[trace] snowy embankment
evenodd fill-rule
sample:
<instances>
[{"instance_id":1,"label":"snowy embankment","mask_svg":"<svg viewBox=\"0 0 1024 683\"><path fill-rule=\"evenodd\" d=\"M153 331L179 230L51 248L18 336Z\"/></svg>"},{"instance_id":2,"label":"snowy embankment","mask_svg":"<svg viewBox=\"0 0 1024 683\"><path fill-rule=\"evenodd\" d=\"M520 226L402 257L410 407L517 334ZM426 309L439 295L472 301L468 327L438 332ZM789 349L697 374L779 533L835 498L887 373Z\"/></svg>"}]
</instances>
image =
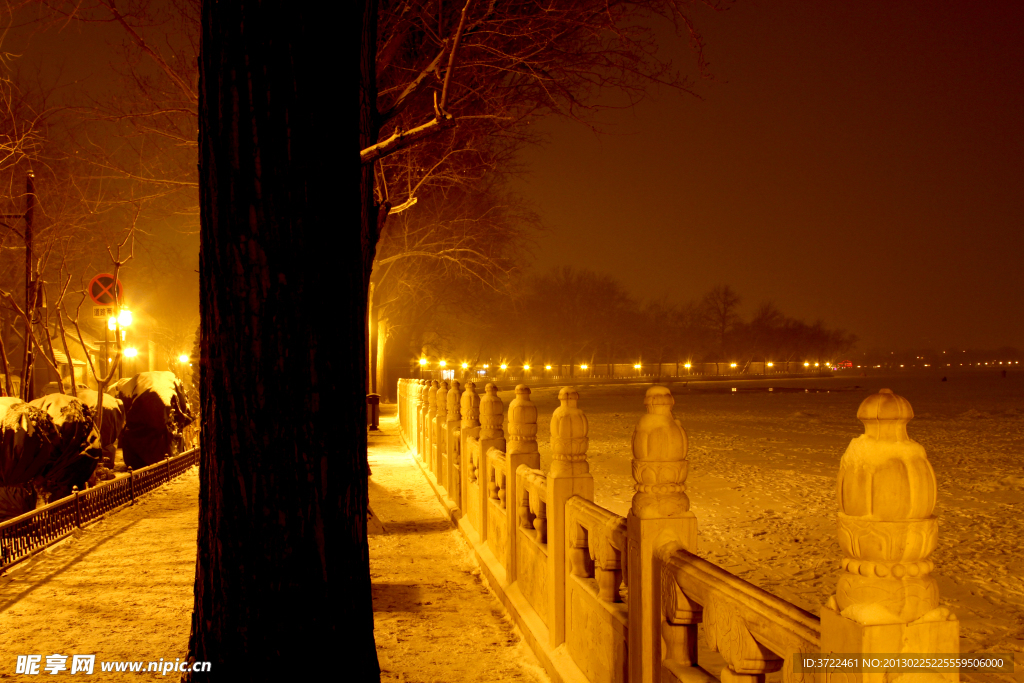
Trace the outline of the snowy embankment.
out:
<instances>
[{"instance_id":1,"label":"snowy embankment","mask_svg":"<svg viewBox=\"0 0 1024 683\"><path fill-rule=\"evenodd\" d=\"M686 486L699 527L698 555L815 614L835 589L841 555L836 536L836 478L840 458L852 438L864 432L855 412L863 398L886 387L910 400L917 417L908 424L909 435L925 447L938 481L939 545L932 555L942 603L961 619L961 652L1024 652L1024 557L1016 547L1024 532L1024 374L949 373L945 383L941 374L888 376L847 375L834 378L676 384L670 385L676 398L675 414L688 433L690 472ZM581 387L579 406L588 415L590 430L589 460L595 480L595 502L623 516L629 510L632 492L630 434L642 412L646 383L625 386ZM539 409L539 440L544 470L550 465L549 419L557 403L557 389L539 388L531 395ZM964 674L962 681L1015 680L1012 674ZM499 393L506 407L514 396L511 385Z\"/></svg>"}]
</instances>

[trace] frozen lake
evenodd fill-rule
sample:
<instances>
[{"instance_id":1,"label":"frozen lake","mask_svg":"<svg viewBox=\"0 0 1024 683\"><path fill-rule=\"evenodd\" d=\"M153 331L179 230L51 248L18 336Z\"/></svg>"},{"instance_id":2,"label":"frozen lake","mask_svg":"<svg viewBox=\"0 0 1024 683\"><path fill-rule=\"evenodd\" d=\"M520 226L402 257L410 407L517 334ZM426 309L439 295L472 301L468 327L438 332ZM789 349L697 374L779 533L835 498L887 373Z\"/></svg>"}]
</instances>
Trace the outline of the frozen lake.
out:
<instances>
[{"instance_id":1,"label":"frozen lake","mask_svg":"<svg viewBox=\"0 0 1024 683\"><path fill-rule=\"evenodd\" d=\"M690 470L686 488L699 524L698 554L735 574L815 614L835 589L841 555L835 532L835 487L839 461L850 440L864 431L855 414L862 399L886 387L910 400L916 416L908 425L909 436L924 445L938 481L939 544L933 555L942 603L961 619L962 652L1024 652L1024 556L1016 544L1024 535L1024 371L1011 371L1006 379L997 371L947 371L948 382L942 382L943 371L861 376L858 371L822 379L693 382L669 384L676 399L675 412L688 434ZM608 386L579 386L579 406L589 419L589 458L597 503L625 517L633 494L630 441L633 429L644 409L643 396L650 383ZM531 395L539 410L538 438L543 469L550 467L549 422L557 403L557 388L537 388ZM967 674L961 680L1014 680L1013 674L985 674L976 679ZM514 397L513 386L501 386L500 396L506 407Z\"/></svg>"}]
</instances>

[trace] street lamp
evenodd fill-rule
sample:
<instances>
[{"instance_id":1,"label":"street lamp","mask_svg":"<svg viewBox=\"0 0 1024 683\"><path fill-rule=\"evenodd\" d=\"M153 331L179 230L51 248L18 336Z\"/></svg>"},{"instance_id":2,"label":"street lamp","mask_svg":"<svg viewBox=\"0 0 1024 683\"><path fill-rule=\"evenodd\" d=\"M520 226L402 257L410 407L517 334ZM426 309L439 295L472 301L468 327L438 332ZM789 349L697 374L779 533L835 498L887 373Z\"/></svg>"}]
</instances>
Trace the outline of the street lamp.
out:
<instances>
[{"instance_id":1,"label":"street lamp","mask_svg":"<svg viewBox=\"0 0 1024 683\"><path fill-rule=\"evenodd\" d=\"M178 359L179 363L186 364L189 360L189 356L190 355L182 353L184 354L179 355Z\"/></svg>"}]
</instances>

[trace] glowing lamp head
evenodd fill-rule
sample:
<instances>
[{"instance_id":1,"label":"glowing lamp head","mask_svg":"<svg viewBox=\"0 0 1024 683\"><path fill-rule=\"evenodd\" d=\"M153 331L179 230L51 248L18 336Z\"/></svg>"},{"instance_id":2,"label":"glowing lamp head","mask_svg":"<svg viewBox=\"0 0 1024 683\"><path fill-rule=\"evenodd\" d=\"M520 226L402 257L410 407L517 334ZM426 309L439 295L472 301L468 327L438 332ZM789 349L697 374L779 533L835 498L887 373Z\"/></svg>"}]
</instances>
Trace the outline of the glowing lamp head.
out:
<instances>
[{"instance_id":1,"label":"glowing lamp head","mask_svg":"<svg viewBox=\"0 0 1024 683\"><path fill-rule=\"evenodd\" d=\"M501 364L500 369L504 371L505 370L507 369L507 364L503 364L505 363Z\"/></svg>"},{"instance_id":2,"label":"glowing lamp head","mask_svg":"<svg viewBox=\"0 0 1024 683\"><path fill-rule=\"evenodd\" d=\"M526 371L530 370L530 365L528 364L524 364L523 367L524 371Z\"/></svg>"},{"instance_id":3,"label":"glowing lamp head","mask_svg":"<svg viewBox=\"0 0 1024 683\"><path fill-rule=\"evenodd\" d=\"M132 347L129 347L124 350L124 356L128 358L132 358L136 357L138 352L136 348Z\"/></svg>"},{"instance_id":4,"label":"glowing lamp head","mask_svg":"<svg viewBox=\"0 0 1024 683\"><path fill-rule=\"evenodd\" d=\"M178 360L181 363L187 363L189 360L189 355L187 354L183 354L179 355Z\"/></svg>"},{"instance_id":5,"label":"glowing lamp head","mask_svg":"<svg viewBox=\"0 0 1024 683\"><path fill-rule=\"evenodd\" d=\"M817 362L815 362L814 365L815 367L819 367L819 363Z\"/></svg>"},{"instance_id":6,"label":"glowing lamp head","mask_svg":"<svg viewBox=\"0 0 1024 683\"><path fill-rule=\"evenodd\" d=\"M119 312L117 321L121 327L127 327L131 325L133 318L129 309L123 309Z\"/></svg>"},{"instance_id":7,"label":"glowing lamp head","mask_svg":"<svg viewBox=\"0 0 1024 683\"><path fill-rule=\"evenodd\" d=\"M772 362L767 362L767 367L773 367L774 363Z\"/></svg>"},{"instance_id":8,"label":"glowing lamp head","mask_svg":"<svg viewBox=\"0 0 1024 683\"><path fill-rule=\"evenodd\" d=\"M806 367L809 367L809 362L805 362L802 364Z\"/></svg>"},{"instance_id":9,"label":"glowing lamp head","mask_svg":"<svg viewBox=\"0 0 1024 683\"><path fill-rule=\"evenodd\" d=\"M634 364L634 369L639 369L641 368L641 364Z\"/></svg>"},{"instance_id":10,"label":"glowing lamp head","mask_svg":"<svg viewBox=\"0 0 1024 683\"><path fill-rule=\"evenodd\" d=\"M547 370L551 370L552 368L552 366L550 365L546 365L545 368Z\"/></svg>"},{"instance_id":11,"label":"glowing lamp head","mask_svg":"<svg viewBox=\"0 0 1024 683\"><path fill-rule=\"evenodd\" d=\"M425 358L420 358L419 360L419 364L422 366L426 366L427 364L427 359Z\"/></svg>"},{"instance_id":12,"label":"glowing lamp head","mask_svg":"<svg viewBox=\"0 0 1024 683\"><path fill-rule=\"evenodd\" d=\"M468 369L468 363L465 363L465 362L461 364L462 369Z\"/></svg>"},{"instance_id":13,"label":"glowing lamp head","mask_svg":"<svg viewBox=\"0 0 1024 683\"><path fill-rule=\"evenodd\" d=\"M684 368L689 369L692 367L691 363L685 363L684 366Z\"/></svg>"},{"instance_id":14,"label":"glowing lamp head","mask_svg":"<svg viewBox=\"0 0 1024 683\"><path fill-rule=\"evenodd\" d=\"M487 369L489 368L489 364L483 364L482 368Z\"/></svg>"},{"instance_id":15,"label":"glowing lamp head","mask_svg":"<svg viewBox=\"0 0 1024 683\"><path fill-rule=\"evenodd\" d=\"M588 369L588 365L586 364L581 364L581 369L586 370Z\"/></svg>"},{"instance_id":16,"label":"glowing lamp head","mask_svg":"<svg viewBox=\"0 0 1024 683\"><path fill-rule=\"evenodd\" d=\"M730 363L730 367L734 368L737 367L737 363Z\"/></svg>"},{"instance_id":17,"label":"glowing lamp head","mask_svg":"<svg viewBox=\"0 0 1024 683\"><path fill-rule=\"evenodd\" d=\"M107 325L108 323L108 329L112 331L117 329L117 318L112 316L108 318Z\"/></svg>"},{"instance_id":18,"label":"glowing lamp head","mask_svg":"<svg viewBox=\"0 0 1024 683\"><path fill-rule=\"evenodd\" d=\"M445 360L441 360L440 362L439 360L439 366L443 368L446 367L446 362Z\"/></svg>"}]
</instances>

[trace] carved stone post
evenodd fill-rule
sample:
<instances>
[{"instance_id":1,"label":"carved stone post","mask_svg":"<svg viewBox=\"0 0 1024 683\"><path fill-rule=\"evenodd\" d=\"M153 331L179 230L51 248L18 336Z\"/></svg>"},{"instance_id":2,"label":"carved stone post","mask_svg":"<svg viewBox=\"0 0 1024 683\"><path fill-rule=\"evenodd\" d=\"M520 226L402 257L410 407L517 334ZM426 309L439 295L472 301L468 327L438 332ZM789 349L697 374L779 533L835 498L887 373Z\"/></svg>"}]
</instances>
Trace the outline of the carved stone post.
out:
<instances>
[{"instance_id":1,"label":"carved stone post","mask_svg":"<svg viewBox=\"0 0 1024 683\"><path fill-rule=\"evenodd\" d=\"M427 441L426 436L427 431L426 424L426 418L429 407L429 398L430 380L421 380L419 391L420 400L418 413L417 434L417 453L421 461L426 462L427 458L426 450L425 446Z\"/></svg>"},{"instance_id":2,"label":"carved stone post","mask_svg":"<svg viewBox=\"0 0 1024 683\"><path fill-rule=\"evenodd\" d=\"M410 422L409 445L412 451L418 455L419 451L419 421L421 398L422 380L413 380L410 384L409 390L410 396Z\"/></svg>"},{"instance_id":3,"label":"carved stone post","mask_svg":"<svg viewBox=\"0 0 1024 683\"><path fill-rule=\"evenodd\" d=\"M959 653L959 621L945 608L940 608L936 580L929 575L934 565L929 559L937 543L938 523L932 514L937 492L935 476L923 446L908 437L906 426L914 414L908 401L887 388L863 400L856 417L865 425L865 434L853 439L840 461L837 489L838 503L838 539L844 556L836 593L821 610L821 643L823 652L846 653ZM886 673L832 674L830 681L882 682ZM928 679L934 681L959 681L959 673L941 673Z\"/></svg>"},{"instance_id":4,"label":"carved stone post","mask_svg":"<svg viewBox=\"0 0 1024 683\"><path fill-rule=\"evenodd\" d=\"M550 431L553 459L547 478L547 537L550 602L551 610L549 623L550 645L553 649L565 641L565 582L569 567L566 552L565 503L576 494L592 502L594 495L594 484L586 457L588 442L588 422L584 412L577 407L579 395L574 387L563 387L557 394L561 405L552 414Z\"/></svg>"},{"instance_id":5,"label":"carved stone post","mask_svg":"<svg viewBox=\"0 0 1024 683\"><path fill-rule=\"evenodd\" d=\"M432 440L434 452L434 472L439 485L446 488L447 468L446 445L447 405L448 383L441 380L436 393L436 414L435 419L431 427L432 431Z\"/></svg>"},{"instance_id":6,"label":"carved stone post","mask_svg":"<svg viewBox=\"0 0 1024 683\"><path fill-rule=\"evenodd\" d=\"M397 381L397 389L396 393L397 403L397 416L400 433L404 439L404 408L403 403L404 397L403 393L404 389L404 379L400 377Z\"/></svg>"},{"instance_id":7,"label":"carved stone post","mask_svg":"<svg viewBox=\"0 0 1024 683\"><path fill-rule=\"evenodd\" d=\"M515 388L516 398L509 404L508 417L508 430L506 454L509 474L506 501L513 501L507 507L510 511L506 563L507 578L509 583L516 581L517 520L513 518L514 510L512 506L520 501L522 495L518 490L516 472L521 463L532 469L540 469L540 457L536 438L537 430L537 408L530 398L531 391L526 385L520 384Z\"/></svg>"},{"instance_id":8,"label":"carved stone post","mask_svg":"<svg viewBox=\"0 0 1024 683\"><path fill-rule=\"evenodd\" d=\"M656 385L647 390L644 402L647 412L638 422L632 437L632 472L636 484L631 509L627 516L627 569L629 620L629 679L631 683L649 683L660 679L662 621L665 615L662 603L660 567L656 561L659 547L675 542L694 553L696 549L697 520L689 508L689 500L685 492L685 482L688 472L686 433L671 411L675 401L668 387Z\"/></svg>"},{"instance_id":9,"label":"carved stone post","mask_svg":"<svg viewBox=\"0 0 1024 683\"><path fill-rule=\"evenodd\" d=\"M448 456L447 489L449 498L454 502L455 506L461 509L461 481L459 476L461 463L461 450L458 443L458 434L460 427L461 415L460 408L461 388L459 380L453 380L446 398L447 402L446 449Z\"/></svg>"},{"instance_id":10,"label":"carved stone post","mask_svg":"<svg viewBox=\"0 0 1024 683\"><path fill-rule=\"evenodd\" d=\"M464 514L468 515L471 504L469 500L468 490L469 480L469 454L467 446L468 439L472 437L478 437L481 431L479 417L480 397L476 394L475 383L470 381L466 383L465 388L460 400L461 423L460 446L460 468L461 472L460 493L460 506Z\"/></svg>"},{"instance_id":11,"label":"carved stone post","mask_svg":"<svg viewBox=\"0 0 1024 683\"><path fill-rule=\"evenodd\" d=\"M427 395L427 404L426 421L424 427L424 454L423 459L429 470L434 473L436 478L436 471L434 441L434 426L436 418L437 402L437 392L439 388L439 382L433 379L428 386Z\"/></svg>"},{"instance_id":12,"label":"carved stone post","mask_svg":"<svg viewBox=\"0 0 1024 683\"><path fill-rule=\"evenodd\" d=\"M480 446L480 460L478 464L480 525L479 533L481 542L486 541L488 522L487 517L489 510L488 500L489 496L488 485L489 477L487 451L492 448L505 452L506 443L502 427L504 419L503 412L503 404L497 393L497 387L492 383L486 383L485 388L485 395L479 399L479 412L481 429L479 434Z\"/></svg>"}]
</instances>

